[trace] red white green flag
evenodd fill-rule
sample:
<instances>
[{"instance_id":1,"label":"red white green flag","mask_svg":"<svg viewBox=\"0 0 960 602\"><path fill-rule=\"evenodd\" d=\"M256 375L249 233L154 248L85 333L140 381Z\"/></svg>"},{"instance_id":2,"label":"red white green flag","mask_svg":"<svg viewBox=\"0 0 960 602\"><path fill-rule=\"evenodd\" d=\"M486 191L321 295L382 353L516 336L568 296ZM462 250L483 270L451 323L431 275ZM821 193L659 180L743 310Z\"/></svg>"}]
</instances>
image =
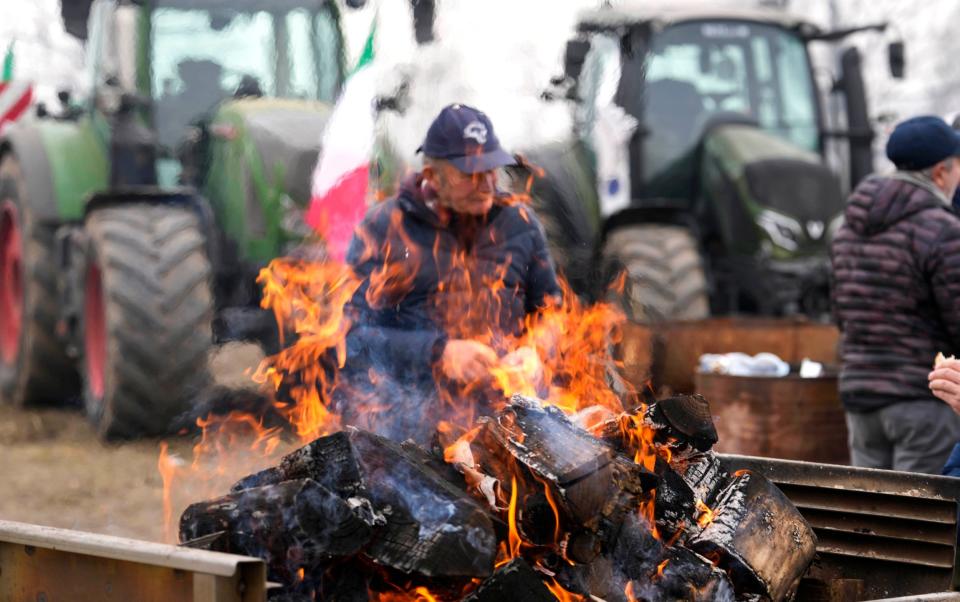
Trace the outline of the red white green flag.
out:
<instances>
[{"instance_id":1,"label":"red white green flag","mask_svg":"<svg viewBox=\"0 0 960 602\"><path fill-rule=\"evenodd\" d=\"M32 85L28 82L14 80L14 46L12 42L8 47L3 62L2 72L0 72L0 132L26 112L32 102Z\"/></svg>"},{"instance_id":2,"label":"red white green flag","mask_svg":"<svg viewBox=\"0 0 960 602\"><path fill-rule=\"evenodd\" d=\"M367 37L363 52L355 68L346 80L345 85L322 135L321 154L313 176L311 204L304 219L324 237L330 257L343 261L355 227L365 215L369 167L374 146L375 118L373 103L376 89L373 69L375 24Z\"/></svg>"}]
</instances>

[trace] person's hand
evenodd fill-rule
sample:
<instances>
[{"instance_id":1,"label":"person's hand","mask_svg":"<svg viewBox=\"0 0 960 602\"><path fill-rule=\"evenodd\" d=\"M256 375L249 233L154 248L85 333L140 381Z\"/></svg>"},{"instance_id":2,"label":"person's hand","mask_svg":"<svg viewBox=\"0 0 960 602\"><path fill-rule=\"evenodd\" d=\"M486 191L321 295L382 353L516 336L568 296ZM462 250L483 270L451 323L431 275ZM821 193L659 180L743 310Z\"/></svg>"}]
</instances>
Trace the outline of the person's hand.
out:
<instances>
[{"instance_id":1,"label":"person's hand","mask_svg":"<svg viewBox=\"0 0 960 602\"><path fill-rule=\"evenodd\" d=\"M956 413L960 414L960 360L954 359L948 359L943 361L930 372L928 376L929 386L934 395L948 404Z\"/></svg>"},{"instance_id":2,"label":"person's hand","mask_svg":"<svg viewBox=\"0 0 960 602\"><path fill-rule=\"evenodd\" d=\"M490 369L498 363L499 359L495 351L487 345L473 340L451 339L446 343L441 358L441 368L445 375L452 380L469 383L489 379L491 375Z\"/></svg>"},{"instance_id":3,"label":"person's hand","mask_svg":"<svg viewBox=\"0 0 960 602\"><path fill-rule=\"evenodd\" d=\"M534 347L525 346L517 349L503 357L500 361L500 365L506 378L510 381L509 385L512 391L536 396L538 392L545 386L545 378L544 367Z\"/></svg>"}]
</instances>

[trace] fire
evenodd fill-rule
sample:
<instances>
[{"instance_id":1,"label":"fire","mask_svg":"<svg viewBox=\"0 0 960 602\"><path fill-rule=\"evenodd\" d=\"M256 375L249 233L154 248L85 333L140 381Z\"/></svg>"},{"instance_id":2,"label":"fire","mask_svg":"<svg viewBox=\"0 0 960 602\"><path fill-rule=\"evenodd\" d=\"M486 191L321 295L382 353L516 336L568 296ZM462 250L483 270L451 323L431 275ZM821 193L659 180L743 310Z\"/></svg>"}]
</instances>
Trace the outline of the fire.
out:
<instances>
[{"instance_id":1,"label":"fire","mask_svg":"<svg viewBox=\"0 0 960 602\"><path fill-rule=\"evenodd\" d=\"M517 528L517 507L518 489L516 477L513 477L511 485L511 491L510 500L508 508L508 546L506 550L505 558L499 559L496 566L500 566L507 563L511 560L520 556L520 549L522 541Z\"/></svg>"},{"instance_id":2,"label":"fire","mask_svg":"<svg viewBox=\"0 0 960 602\"><path fill-rule=\"evenodd\" d=\"M561 602L582 602L586 600L586 598L580 595L571 592L562 587L556 580L554 577L549 582L545 582L547 589Z\"/></svg>"},{"instance_id":3,"label":"fire","mask_svg":"<svg viewBox=\"0 0 960 602\"><path fill-rule=\"evenodd\" d=\"M439 599L425 587L420 586L410 591L382 592L368 591L369 599L374 602L438 602Z\"/></svg>"},{"instance_id":4,"label":"fire","mask_svg":"<svg viewBox=\"0 0 960 602\"><path fill-rule=\"evenodd\" d=\"M281 329L281 337L290 330L298 335L298 341L263 363L255 375L255 381L271 383L276 390L284 389L293 403L279 408L304 443L340 428L339 418L328 409L331 393L336 384L336 371L331 375L329 357L332 351L336 359L336 367L342 367L346 358L346 336L352 324L345 314L345 307L362 283L349 267L331 262L308 263L277 259L261 272L258 281L263 288L262 307L272 310Z\"/></svg>"},{"instance_id":5,"label":"fire","mask_svg":"<svg viewBox=\"0 0 960 602\"><path fill-rule=\"evenodd\" d=\"M657 576L661 579L664 575L664 571L669 563L669 559L665 559L658 565L657 570Z\"/></svg>"},{"instance_id":6,"label":"fire","mask_svg":"<svg viewBox=\"0 0 960 602\"><path fill-rule=\"evenodd\" d=\"M701 528L704 528L714 520L714 511L709 508L702 500L696 499L696 507L700 514L697 520L698 524Z\"/></svg>"},{"instance_id":7,"label":"fire","mask_svg":"<svg viewBox=\"0 0 960 602\"><path fill-rule=\"evenodd\" d=\"M172 493L172 482L177 469L178 462L176 458L170 455L168 451L169 447L166 441L160 443L160 451L158 459L158 470L161 475L163 483L163 492L162 496L163 502L164 531L165 537L172 539L177 538L172 529L173 522Z\"/></svg>"},{"instance_id":8,"label":"fire","mask_svg":"<svg viewBox=\"0 0 960 602\"><path fill-rule=\"evenodd\" d=\"M552 491L547 483L543 483L546 498L554 514L554 518L555 522L553 538L555 544L559 544L561 540L560 523L560 512L556 500L554 500Z\"/></svg>"},{"instance_id":9,"label":"fire","mask_svg":"<svg viewBox=\"0 0 960 602\"><path fill-rule=\"evenodd\" d=\"M624 590L624 594L628 602L640 602L638 598L635 595L634 590L633 581L629 581L626 585Z\"/></svg>"},{"instance_id":10,"label":"fire","mask_svg":"<svg viewBox=\"0 0 960 602\"><path fill-rule=\"evenodd\" d=\"M311 263L287 259L274 260L257 278L263 289L263 307L273 312L283 337L295 336L295 341L262 363L252 378L276 394L271 409L284 424L268 421L262 416L240 412L197 419L202 434L193 451L193 463L180 466L163 443L157 465L164 481L164 514L167 533L171 530L175 491L190 498L206 497L243 476L271 465L290 448L338 430L344 426L332 403L347 356L347 336L353 324L348 303L359 293L373 309L395 307L412 288L421 263L428 260L439 263L439 239L433 246L434 257L423 257L404 229L400 212L391 215L387 240L401 241L383 245L359 232L362 256L387 258L364 281L348 266L332 262ZM494 349L499 359L482 381L437 385L443 408L423 419L435 421L445 460L462 471L473 494L481 490L498 512L504 512L503 482L493 487L475 464L470 446L481 430L474 425L477 414L495 412L515 393L535 397L572 415L580 412L584 428L602 428L608 418L622 414L625 404L608 385L608 372L615 364L611 354L621 336L622 313L610 303L584 304L564 281L562 300L555 298L512 330L499 323L502 306L515 293L504 285L507 266L484 277L475 269L478 258L463 250L444 263L438 292L464 295L456 304L440 293L428 302L446 337L482 342ZM535 487L518 472L512 478L506 513L508 535L495 562L497 567L525 554L534 566L538 547L525 540L517 524L525 503L522 489ZM671 461L670 448L653 444L653 431L643 422L643 405L633 414L621 415L619 425L636 463L653 471L658 457ZM385 593L371 592L371 600L436 602L437 597L426 588L407 585ZM553 545L564 552L560 505L548 483L541 483L554 516ZM392 400L351 398L373 422ZM557 600L573 602L585 600L551 579L545 583ZM647 496L640 509L655 536L653 496ZM389 388L390 379L370 368L369 381ZM699 502L701 527L712 520L712 512ZM632 584L627 584L626 597L633 601ZM291 430L298 441L284 440ZM523 203L523 194L510 202ZM666 562L657 567L661 576Z\"/></svg>"}]
</instances>

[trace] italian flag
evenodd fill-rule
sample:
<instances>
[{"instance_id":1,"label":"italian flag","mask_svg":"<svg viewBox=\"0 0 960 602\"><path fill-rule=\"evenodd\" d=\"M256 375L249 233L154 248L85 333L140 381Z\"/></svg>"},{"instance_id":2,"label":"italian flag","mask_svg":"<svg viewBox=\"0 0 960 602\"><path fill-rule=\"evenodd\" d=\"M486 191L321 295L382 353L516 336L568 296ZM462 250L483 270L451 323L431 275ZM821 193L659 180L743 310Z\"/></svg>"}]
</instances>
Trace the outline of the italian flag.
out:
<instances>
[{"instance_id":1,"label":"italian flag","mask_svg":"<svg viewBox=\"0 0 960 602\"><path fill-rule=\"evenodd\" d=\"M355 227L365 215L370 160L373 152L375 119L373 103L375 94L375 78L371 64L374 58L374 43L375 25L368 36L360 59L347 80L323 133L320 158L313 175L312 198L305 219L324 239L331 257L343 262Z\"/></svg>"},{"instance_id":2,"label":"italian flag","mask_svg":"<svg viewBox=\"0 0 960 602\"><path fill-rule=\"evenodd\" d=\"M13 42L8 47L3 63L2 72L0 72L0 134L11 123L20 117L30 106L32 99L32 87L28 82L20 81L13 81L14 63Z\"/></svg>"}]
</instances>

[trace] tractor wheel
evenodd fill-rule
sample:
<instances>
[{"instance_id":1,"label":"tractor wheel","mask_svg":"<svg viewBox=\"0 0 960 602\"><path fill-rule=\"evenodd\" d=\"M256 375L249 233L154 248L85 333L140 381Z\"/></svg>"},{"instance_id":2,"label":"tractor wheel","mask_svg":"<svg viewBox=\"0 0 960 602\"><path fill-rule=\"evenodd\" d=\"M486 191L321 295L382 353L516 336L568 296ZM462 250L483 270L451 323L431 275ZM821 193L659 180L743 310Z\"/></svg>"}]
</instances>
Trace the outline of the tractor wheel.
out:
<instances>
[{"instance_id":1,"label":"tractor wheel","mask_svg":"<svg viewBox=\"0 0 960 602\"><path fill-rule=\"evenodd\" d=\"M55 249L55 229L35 221L18 160L11 152L0 158L0 400L19 406L62 403L79 393L79 380L73 363L65 351L66 345L57 337L57 325L59 317L58 268Z\"/></svg>"},{"instance_id":2,"label":"tractor wheel","mask_svg":"<svg viewBox=\"0 0 960 602\"><path fill-rule=\"evenodd\" d=\"M615 229L608 237L604 249L604 259L612 270L625 270L626 276L622 292L615 293L629 319L646 322L665 320L693 320L709 316L708 290L702 260L696 242L687 229L679 226L643 224Z\"/></svg>"},{"instance_id":3,"label":"tractor wheel","mask_svg":"<svg viewBox=\"0 0 960 602\"><path fill-rule=\"evenodd\" d=\"M124 439L166 433L208 381L207 355L212 343L211 321L213 317L212 269L205 251L205 240L195 213L190 208L133 203L94 211L86 220L87 244L82 321L82 367L86 411L104 439Z\"/></svg>"}]
</instances>

